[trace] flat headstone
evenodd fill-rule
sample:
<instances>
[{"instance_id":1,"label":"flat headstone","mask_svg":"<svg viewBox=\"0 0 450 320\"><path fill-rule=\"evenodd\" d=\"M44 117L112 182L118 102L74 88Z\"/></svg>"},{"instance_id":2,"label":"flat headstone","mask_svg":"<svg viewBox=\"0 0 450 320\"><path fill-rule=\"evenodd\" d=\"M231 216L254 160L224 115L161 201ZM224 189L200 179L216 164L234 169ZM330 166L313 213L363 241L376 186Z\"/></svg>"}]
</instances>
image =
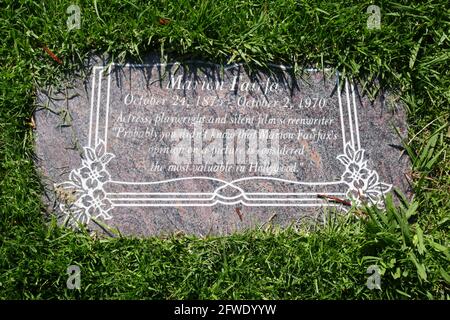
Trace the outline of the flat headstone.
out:
<instances>
[{"instance_id":1,"label":"flat headstone","mask_svg":"<svg viewBox=\"0 0 450 320\"><path fill-rule=\"evenodd\" d=\"M38 93L39 109L35 112L37 165L46 191L46 201L49 212L57 213L61 221L72 225L85 224L92 228L118 229L122 235L146 236L180 232L199 235L222 234L274 224L283 226L300 223L305 219L319 220L331 212L345 214L350 204L383 206L385 195L395 187L409 195L409 160L402 152L400 135L406 135L406 118L399 99L392 95L382 94L374 101L370 101L353 82L329 71L305 70L295 76L289 67L273 65L270 70L248 73L242 65L223 66L197 61L193 62L165 64L160 63L95 65L87 78L75 77L69 87L41 89Z\"/></svg>"}]
</instances>

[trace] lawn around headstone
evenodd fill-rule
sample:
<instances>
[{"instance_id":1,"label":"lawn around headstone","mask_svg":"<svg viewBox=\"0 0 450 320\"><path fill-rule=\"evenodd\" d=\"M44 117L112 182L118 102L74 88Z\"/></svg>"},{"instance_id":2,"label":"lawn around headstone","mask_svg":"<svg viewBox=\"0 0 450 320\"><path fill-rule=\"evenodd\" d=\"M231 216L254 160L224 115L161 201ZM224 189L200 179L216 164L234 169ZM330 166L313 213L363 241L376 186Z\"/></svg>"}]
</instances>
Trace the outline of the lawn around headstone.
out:
<instances>
[{"instance_id":1,"label":"lawn around headstone","mask_svg":"<svg viewBox=\"0 0 450 320\"><path fill-rule=\"evenodd\" d=\"M142 3L138 1L19 3L8 1L2 5L1 47L0 168L0 297L4 299L88 298L207 299L448 299L450 280L449 226L450 200L449 159L450 45L450 8L445 1L425 4L387 2L371 3L312 1L187 1Z\"/></svg>"}]
</instances>

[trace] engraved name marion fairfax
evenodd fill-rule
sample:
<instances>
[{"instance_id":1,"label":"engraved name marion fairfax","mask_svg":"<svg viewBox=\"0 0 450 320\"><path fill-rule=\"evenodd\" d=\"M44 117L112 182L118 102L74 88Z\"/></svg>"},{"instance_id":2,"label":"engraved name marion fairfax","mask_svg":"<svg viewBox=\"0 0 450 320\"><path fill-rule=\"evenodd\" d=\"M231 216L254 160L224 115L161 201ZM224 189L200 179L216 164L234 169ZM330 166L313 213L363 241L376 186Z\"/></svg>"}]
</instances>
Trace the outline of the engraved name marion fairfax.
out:
<instances>
[{"instance_id":1,"label":"engraved name marion fairfax","mask_svg":"<svg viewBox=\"0 0 450 320\"><path fill-rule=\"evenodd\" d=\"M238 75L234 76L232 82L226 83L222 80L212 81L194 81L185 79L182 75L174 77L172 74L166 86L167 89L191 90L214 91L221 91L225 90L230 91L234 91L238 90L243 91L254 91L261 90L264 94L280 92L286 89L287 84L274 79L270 77L266 80L262 82L246 81L240 81Z\"/></svg>"}]
</instances>

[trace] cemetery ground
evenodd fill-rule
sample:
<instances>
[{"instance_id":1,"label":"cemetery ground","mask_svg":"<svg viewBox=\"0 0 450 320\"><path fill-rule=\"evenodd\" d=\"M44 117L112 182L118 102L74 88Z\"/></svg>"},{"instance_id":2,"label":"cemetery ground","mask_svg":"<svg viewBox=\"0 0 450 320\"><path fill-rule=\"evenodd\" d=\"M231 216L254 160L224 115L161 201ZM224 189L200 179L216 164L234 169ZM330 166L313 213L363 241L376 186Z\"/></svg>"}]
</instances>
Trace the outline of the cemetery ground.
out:
<instances>
[{"instance_id":1,"label":"cemetery ground","mask_svg":"<svg viewBox=\"0 0 450 320\"><path fill-rule=\"evenodd\" d=\"M273 299L450 299L450 275L449 231L450 221L450 133L449 129L450 81L450 7L447 0L420 2L396 0L375 2L381 9L380 29L367 29L367 9L372 1L264 0L156 1L79 1L81 28L69 30L66 22L70 15L66 11L73 1L6 1L0 5L0 262L0 299L7 299ZM42 188L33 164L33 127L34 95L37 84L67 82L72 71L79 70L89 55L107 53L117 63L129 58L136 62L147 52L156 52L178 58L199 58L224 63L243 62L252 67L264 68L269 62L292 64L297 68L304 66L331 67L369 84L377 77L381 86L400 93L408 112L409 137L404 141L404 148L412 160L414 199L394 206L388 197L385 211L373 208L353 209L345 216L329 216L323 225L304 225L281 230L269 224L260 229L228 236L199 238L180 234L142 239L120 237L93 238L86 232L75 232L58 226L43 215ZM81 270L81 289L67 289L67 267L78 264ZM380 271L381 289L368 288L368 267L377 265ZM375 95L378 85L367 85L367 90Z\"/></svg>"}]
</instances>

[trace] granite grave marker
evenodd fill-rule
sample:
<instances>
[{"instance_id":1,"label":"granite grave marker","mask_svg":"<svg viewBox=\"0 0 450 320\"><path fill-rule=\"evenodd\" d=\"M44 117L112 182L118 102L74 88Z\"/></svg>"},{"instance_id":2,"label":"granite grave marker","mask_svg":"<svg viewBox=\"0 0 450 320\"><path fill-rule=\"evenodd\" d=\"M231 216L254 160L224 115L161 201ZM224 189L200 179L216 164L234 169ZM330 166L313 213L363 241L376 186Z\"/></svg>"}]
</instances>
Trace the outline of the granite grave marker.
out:
<instances>
[{"instance_id":1,"label":"granite grave marker","mask_svg":"<svg viewBox=\"0 0 450 320\"><path fill-rule=\"evenodd\" d=\"M401 150L401 139L394 128L406 135L406 121L401 105L392 95L382 95L373 102L360 93L360 88L351 81L329 71L305 70L299 75L293 75L289 67L273 65L270 70L248 74L241 65L222 66L200 61L195 62L164 64L156 61L148 64L96 65L88 79L74 79L72 87L57 93L42 89L38 94L40 108L35 112L37 164L45 186L49 211L56 212L69 224L83 223L95 228L96 222L118 229L122 234L142 236L180 232L199 235L224 234L272 223L285 226L291 223L300 223L303 218L317 219L330 211L345 213L349 207L347 202L382 206L385 195L396 187L408 194L409 161Z\"/></svg>"}]
</instances>

